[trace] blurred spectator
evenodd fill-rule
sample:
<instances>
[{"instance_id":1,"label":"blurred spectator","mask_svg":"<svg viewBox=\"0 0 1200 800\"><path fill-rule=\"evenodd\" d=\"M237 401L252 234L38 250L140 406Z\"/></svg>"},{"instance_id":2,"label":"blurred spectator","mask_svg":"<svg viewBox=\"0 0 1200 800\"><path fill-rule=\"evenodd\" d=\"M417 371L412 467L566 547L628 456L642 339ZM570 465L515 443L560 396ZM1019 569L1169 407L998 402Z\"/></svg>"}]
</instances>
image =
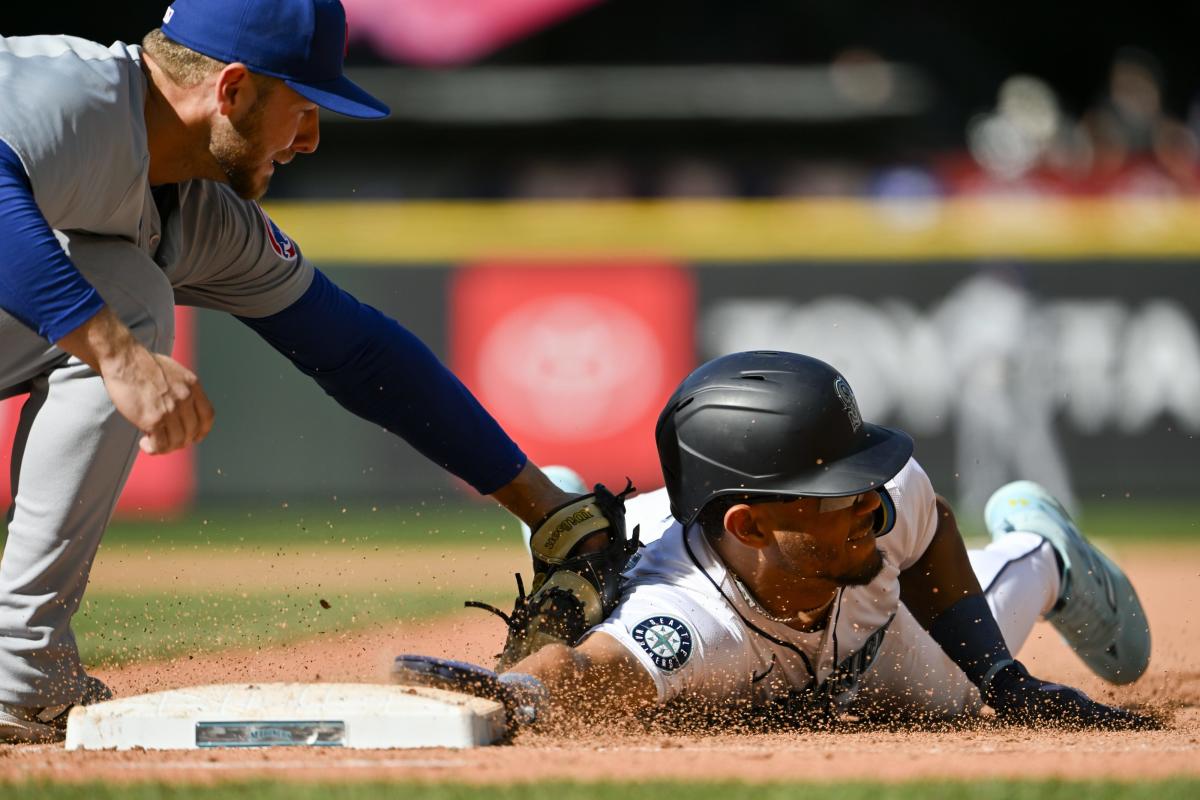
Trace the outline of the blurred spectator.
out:
<instances>
[{"instance_id":1,"label":"blurred spectator","mask_svg":"<svg viewBox=\"0 0 1200 800\"><path fill-rule=\"evenodd\" d=\"M781 196L858 196L866 193L869 175L866 165L845 161L824 160L796 162L782 165L774 182L774 194Z\"/></svg>"},{"instance_id":2,"label":"blurred spectator","mask_svg":"<svg viewBox=\"0 0 1200 800\"><path fill-rule=\"evenodd\" d=\"M737 196L738 192L737 181L729 169L713 160L706 160L692 158L676 161L669 164L663 169L659 177L656 194L661 196L687 198L716 198Z\"/></svg>"},{"instance_id":3,"label":"blurred spectator","mask_svg":"<svg viewBox=\"0 0 1200 800\"><path fill-rule=\"evenodd\" d=\"M1161 69L1154 58L1141 50L1121 49L1114 58L1106 90L1097 103L1084 112L1079 123L1068 119L1059 107L1053 89L1035 76L1013 75L1000 86L996 108L973 118L966 134L969 162L952 156L941 160L943 175L956 193L1004 193L1009 194L1068 193L1162 196L1196 191L1200 151L1196 131L1164 111Z\"/></svg>"},{"instance_id":4,"label":"blurred spectator","mask_svg":"<svg viewBox=\"0 0 1200 800\"><path fill-rule=\"evenodd\" d=\"M517 197L543 199L584 198L601 199L626 197L634 195L634 182L627 166L615 160L590 160L578 162L548 161L531 163L517 173L512 194Z\"/></svg>"}]
</instances>

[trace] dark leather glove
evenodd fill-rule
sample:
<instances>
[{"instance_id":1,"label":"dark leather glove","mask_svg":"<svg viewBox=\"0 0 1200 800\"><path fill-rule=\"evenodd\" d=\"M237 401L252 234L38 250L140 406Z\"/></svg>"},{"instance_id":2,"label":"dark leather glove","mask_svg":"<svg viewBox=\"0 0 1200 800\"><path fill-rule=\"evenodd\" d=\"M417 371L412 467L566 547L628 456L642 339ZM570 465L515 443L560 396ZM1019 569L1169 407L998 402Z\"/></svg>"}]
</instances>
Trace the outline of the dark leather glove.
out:
<instances>
[{"instance_id":1,"label":"dark leather glove","mask_svg":"<svg viewBox=\"0 0 1200 800\"><path fill-rule=\"evenodd\" d=\"M982 693L983 699L996 713L1001 720L1018 724L1035 724L1066 728L1118 730L1142 730L1162 727L1160 720L1150 716L1094 701L1080 690L1033 677L1019 661L1013 661L999 670L987 683Z\"/></svg>"},{"instance_id":2,"label":"dark leather glove","mask_svg":"<svg viewBox=\"0 0 1200 800\"><path fill-rule=\"evenodd\" d=\"M535 577L532 593L526 596L522 579L517 575L518 595L510 615L486 603L467 601L466 606L482 608L500 616L510 630L497 664L497 670L506 670L546 645L554 642L574 646L588 630L605 619L619 602L622 573L639 546L637 527L629 537L626 532L624 498L636 490L629 482L623 491L615 495L598 483L594 493L575 498L552 512L532 529L530 546L534 561ZM579 552L581 542L605 531L605 544L600 549L585 553Z\"/></svg>"}]
</instances>

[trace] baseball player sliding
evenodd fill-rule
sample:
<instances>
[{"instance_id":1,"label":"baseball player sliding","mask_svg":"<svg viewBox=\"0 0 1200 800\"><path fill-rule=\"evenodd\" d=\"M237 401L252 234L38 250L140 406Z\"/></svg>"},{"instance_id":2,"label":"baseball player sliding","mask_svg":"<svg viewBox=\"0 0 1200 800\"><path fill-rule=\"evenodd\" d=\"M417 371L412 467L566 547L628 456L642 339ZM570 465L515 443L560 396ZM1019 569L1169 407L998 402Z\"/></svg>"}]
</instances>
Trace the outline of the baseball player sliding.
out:
<instances>
[{"instance_id":1,"label":"baseball player sliding","mask_svg":"<svg viewBox=\"0 0 1200 800\"><path fill-rule=\"evenodd\" d=\"M602 487L582 498L571 498L547 479L428 348L400 325L338 288L314 267L257 204L276 168L319 146L318 108L365 119L386 116L388 108L342 75L347 26L339 0L177 0L140 46L102 45L69 36L0 37L0 397L27 392L14 445L14 499L0 571L0 743L61 738L69 704L101 700L111 693L81 665L69 621L80 604L94 555L137 451L163 454L205 438L215 414L197 376L171 358L175 302L229 312L266 340L347 409L404 438L429 458L506 507L537 530L587 518L536 551L530 632L544 625L573 640L615 602L615 576L624 562L625 538L605 533L622 504ZM552 560L557 576L544 578Z\"/></svg>"},{"instance_id":2,"label":"baseball player sliding","mask_svg":"<svg viewBox=\"0 0 1200 800\"><path fill-rule=\"evenodd\" d=\"M517 722L548 715L623 713L670 702L776 709L803 718L845 711L868 715L874 710L939 719L977 712L985 702L1005 721L1125 730L1157 724L1153 718L1093 701L1078 690L1033 677L1015 657L1038 617L1047 619L1094 672L1111 683L1132 683L1146 670L1151 648L1147 621L1134 589L1122 571L1083 538L1059 504L1035 483L1017 482L998 490L986 507L986 524L993 541L984 549L967 553L952 513L912 455L913 443L906 433L863 422L850 386L836 370L819 360L789 353L749 352L719 358L694 371L670 398L657 423L657 441L666 487L630 500L627 521L638 525L645 548L629 564L615 609L574 646L548 643L500 675L472 665L416 656L396 658L395 680L490 694L507 702ZM521 600L510 620L510 639L521 636Z\"/></svg>"}]
</instances>

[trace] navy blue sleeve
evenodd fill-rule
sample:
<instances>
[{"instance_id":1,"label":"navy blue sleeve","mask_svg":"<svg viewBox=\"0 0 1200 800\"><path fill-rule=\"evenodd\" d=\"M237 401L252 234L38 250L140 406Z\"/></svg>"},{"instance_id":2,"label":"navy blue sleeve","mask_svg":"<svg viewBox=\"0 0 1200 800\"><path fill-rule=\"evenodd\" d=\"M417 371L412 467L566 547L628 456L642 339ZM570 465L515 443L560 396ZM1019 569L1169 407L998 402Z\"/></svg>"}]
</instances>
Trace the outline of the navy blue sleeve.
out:
<instances>
[{"instance_id":1,"label":"navy blue sleeve","mask_svg":"<svg viewBox=\"0 0 1200 800\"><path fill-rule=\"evenodd\" d=\"M473 486L480 494L490 494L513 481L528 459L464 385L459 381L415 335L371 306L361 303L317 270L310 287L298 301L281 312L264 318L239 318L314 380L343 407L403 438L425 456Z\"/></svg>"},{"instance_id":2,"label":"navy blue sleeve","mask_svg":"<svg viewBox=\"0 0 1200 800\"><path fill-rule=\"evenodd\" d=\"M0 307L51 342L55 342L76 329L103 308L105 302L65 254L36 203L30 182L18 155L0 139L0 280Z\"/></svg>"},{"instance_id":3,"label":"navy blue sleeve","mask_svg":"<svg viewBox=\"0 0 1200 800\"><path fill-rule=\"evenodd\" d=\"M932 621L929 628L930 635L976 686L985 692L991 679L1002 669L1015 662L983 594L963 596Z\"/></svg>"}]
</instances>

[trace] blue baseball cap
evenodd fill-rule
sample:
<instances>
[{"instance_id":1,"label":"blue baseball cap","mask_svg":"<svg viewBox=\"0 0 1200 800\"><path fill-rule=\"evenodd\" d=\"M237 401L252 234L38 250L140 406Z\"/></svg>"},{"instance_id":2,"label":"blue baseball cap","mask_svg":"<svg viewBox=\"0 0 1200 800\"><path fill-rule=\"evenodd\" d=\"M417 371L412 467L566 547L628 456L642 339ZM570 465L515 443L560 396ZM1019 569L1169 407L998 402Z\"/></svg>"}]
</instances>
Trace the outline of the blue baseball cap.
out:
<instances>
[{"instance_id":1,"label":"blue baseball cap","mask_svg":"<svg viewBox=\"0 0 1200 800\"><path fill-rule=\"evenodd\" d=\"M344 76L343 63L348 41L348 26L340 0L175 0L163 17L162 32L172 41L225 63L241 62L254 72L279 78L296 92L325 109L356 118L382 118L390 113L388 107Z\"/></svg>"}]
</instances>

